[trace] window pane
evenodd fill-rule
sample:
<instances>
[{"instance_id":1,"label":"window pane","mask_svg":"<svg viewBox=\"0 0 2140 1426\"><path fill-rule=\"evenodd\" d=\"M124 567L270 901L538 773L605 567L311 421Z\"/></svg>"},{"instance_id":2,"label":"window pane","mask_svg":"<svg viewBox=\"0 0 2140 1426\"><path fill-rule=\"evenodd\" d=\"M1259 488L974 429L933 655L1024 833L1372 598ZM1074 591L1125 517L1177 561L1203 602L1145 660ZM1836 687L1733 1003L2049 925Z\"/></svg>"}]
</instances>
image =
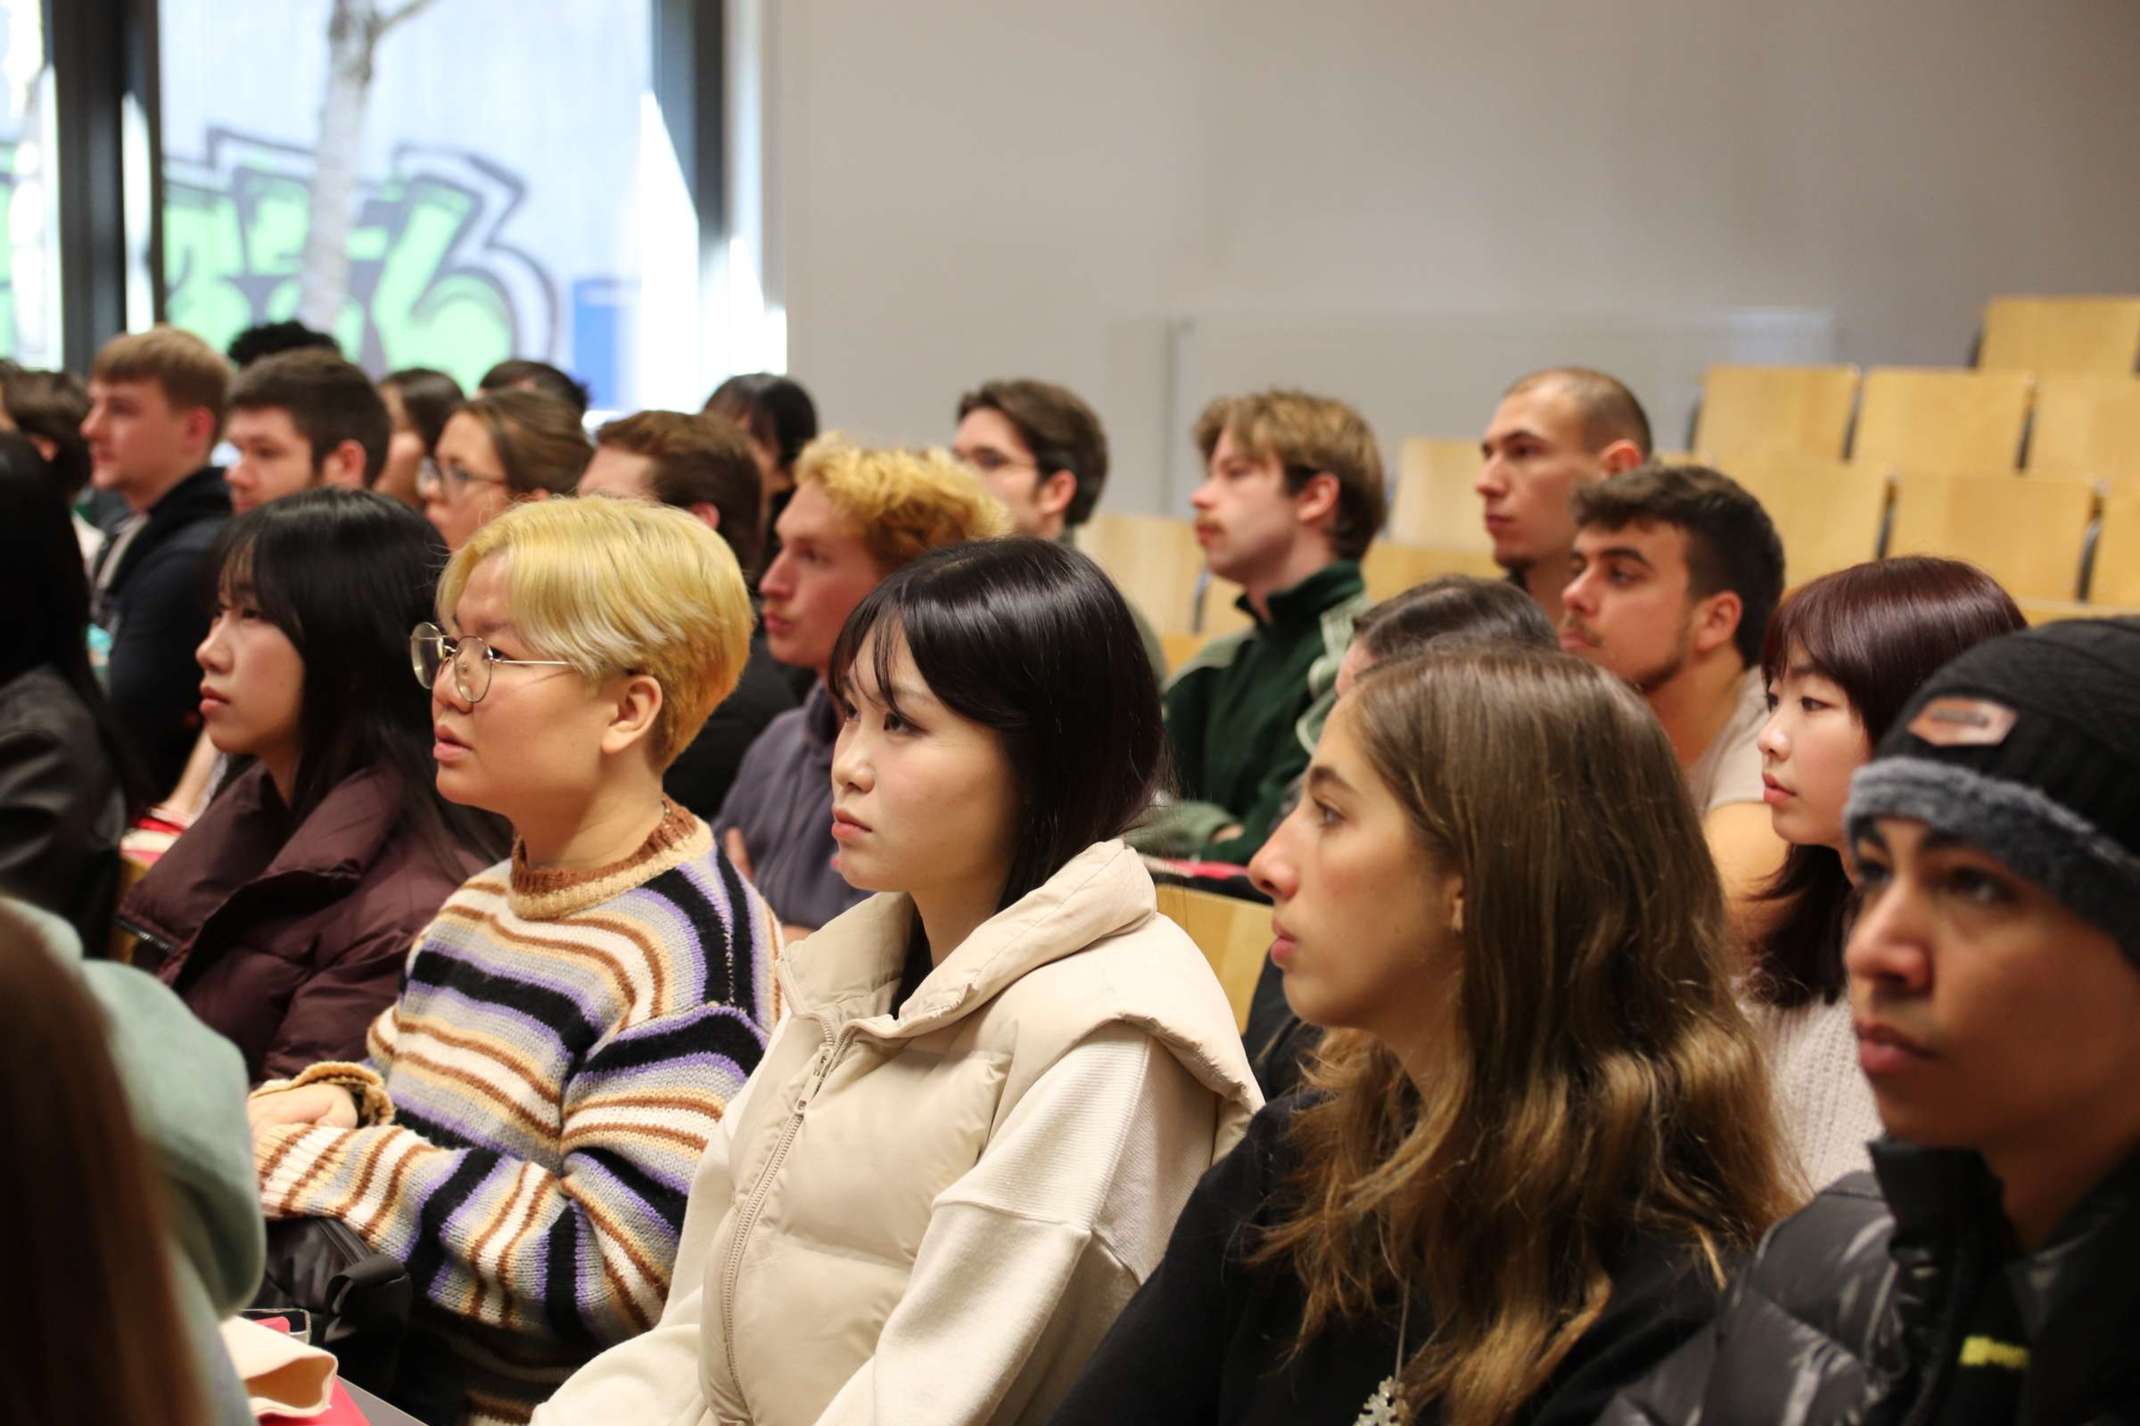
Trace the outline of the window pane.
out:
<instances>
[{"instance_id":1,"label":"window pane","mask_svg":"<svg viewBox=\"0 0 2140 1426\"><path fill-rule=\"evenodd\" d=\"M5 217L6 241L0 244L0 354L31 367L56 367L62 361L52 118L52 81L41 0L0 0L0 191L0 217Z\"/></svg>"},{"instance_id":2,"label":"window pane","mask_svg":"<svg viewBox=\"0 0 2140 1426\"><path fill-rule=\"evenodd\" d=\"M631 407L641 399L636 317L648 245L639 227L650 154L666 149L656 116L649 134L650 0L428 0L365 46L362 23L330 42L332 11L378 20L410 7L406 0L162 0L161 25L167 315L220 348L247 325L299 315L334 332L345 351L375 373L417 364L444 368L470 389L490 364L511 354L552 360L592 386L597 408ZM341 234L326 229L324 251L308 243L317 198L321 215L347 214ZM694 310L697 294L662 291L658 305L670 315ZM680 218L693 245L696 229L687 205ZM678 215L661 203L669 242Z\"/></svg>"}]
</instances>

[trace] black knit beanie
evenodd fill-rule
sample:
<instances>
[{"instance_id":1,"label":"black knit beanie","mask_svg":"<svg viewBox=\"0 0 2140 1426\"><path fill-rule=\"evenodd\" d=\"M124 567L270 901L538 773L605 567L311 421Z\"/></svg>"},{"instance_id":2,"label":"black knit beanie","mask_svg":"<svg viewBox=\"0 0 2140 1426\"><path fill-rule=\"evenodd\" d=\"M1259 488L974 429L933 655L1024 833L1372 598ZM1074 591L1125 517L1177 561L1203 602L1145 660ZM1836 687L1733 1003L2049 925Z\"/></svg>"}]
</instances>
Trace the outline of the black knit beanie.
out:
<instances>
[{"instance_id":1,"label":"black knit beanie","mask_svg":"<svg viewBox=\"0 0 2140 1426\"><path fill-rule=\"evenodd\" d=\"M1959 655L1928 679L1852 781L1845 822L1853 844L1881 816L1914 820L1987 852L2114 937L2127 954L2140 962L2140 619L2064 621L1987 641Z\"/></svg>"}]
</instances>

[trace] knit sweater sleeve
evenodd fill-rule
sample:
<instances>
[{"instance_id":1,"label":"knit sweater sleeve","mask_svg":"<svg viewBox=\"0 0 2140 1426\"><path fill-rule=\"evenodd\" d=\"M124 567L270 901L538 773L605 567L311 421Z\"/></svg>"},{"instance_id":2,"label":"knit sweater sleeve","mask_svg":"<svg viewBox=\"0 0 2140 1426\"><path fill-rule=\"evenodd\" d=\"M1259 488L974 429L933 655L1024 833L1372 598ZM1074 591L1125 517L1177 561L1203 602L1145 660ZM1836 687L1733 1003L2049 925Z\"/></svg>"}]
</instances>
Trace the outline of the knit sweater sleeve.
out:
<instances>
[{"instance_id":1,"label":"knit sweater sleeve","mask_svg":"<svg viewBox=\"0 0 2140 1426\"><path fill-rule=\"evenodd\" d=\"M710 1002L632 1024L607 1037L579 1062L560 1095L561 1153L554 1162L536 1162L481 1147L447 1146L397 1123L343 1130L303 1124L263 1129L254 1146L264 1209L269 1217L339 1217L376 1249L405 1261L420 1292L449 1313L583 1347L616 1341L652 1326L667 1295L689 1183L700 1155L763 1046L763 1031L738 1007ZM389 1013L374 1027L373 1052L393 1051Z\"/></svg>"}]
</instances>

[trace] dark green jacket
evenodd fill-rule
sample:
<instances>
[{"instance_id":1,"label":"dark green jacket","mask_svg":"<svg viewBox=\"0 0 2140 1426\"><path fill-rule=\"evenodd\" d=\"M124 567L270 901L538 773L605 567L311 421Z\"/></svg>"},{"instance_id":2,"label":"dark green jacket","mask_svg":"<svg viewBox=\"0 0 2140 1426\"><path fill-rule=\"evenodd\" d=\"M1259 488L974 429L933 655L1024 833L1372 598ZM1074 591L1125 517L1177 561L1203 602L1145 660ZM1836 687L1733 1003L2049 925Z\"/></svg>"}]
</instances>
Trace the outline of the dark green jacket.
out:
<instances>
[{"instance_id":1,"label":"dark green jacket","mask_svg":"<svg viewBox=\"0 0 2140 1426\"><path fill-rule=\"evenodd\" d=\"M1283 815L1289 787L1306 767L1334 697L1334 683L1356 618L1369 604L1357 562L1339 560L1269 599L1270 619L1260 619L1244 598L1238 604L1256 623L1248 630L1212 641L1187 663L1166 690L1163 707L1181 797L1130 838L1141 851L1245 864ZM1220 842L1215 834L1236 823L1241 834Z\"/></svg>"}]
</instances>

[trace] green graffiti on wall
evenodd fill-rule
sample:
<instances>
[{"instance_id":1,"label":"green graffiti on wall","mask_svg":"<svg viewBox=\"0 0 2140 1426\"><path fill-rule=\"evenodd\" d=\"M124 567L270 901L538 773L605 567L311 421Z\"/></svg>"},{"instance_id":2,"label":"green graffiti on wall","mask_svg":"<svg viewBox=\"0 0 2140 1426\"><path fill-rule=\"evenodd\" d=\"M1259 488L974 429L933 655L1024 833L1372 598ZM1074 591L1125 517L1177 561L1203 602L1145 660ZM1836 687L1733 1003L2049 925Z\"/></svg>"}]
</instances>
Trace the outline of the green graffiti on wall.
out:
<instances>
[{"instance_id":1,"label":"green graffiti on wall","mask_svg":"<svg viewBox=\"0 0 2140 1426\"><path fill-rule=\"evenodd\" d=\"M388 177L363 189L350 239L349 296L333 327L343 350L374 372L418 364L443 369L471 389L487 367L509 355L549 351L556 325L556 285L530 256L500 239L499 231L525 192L519 177L465 152L403 146L395 151ZM312 157L306 150L212 129L201 162L166 161L164 228L167 318L220 348L247 326L292 317L298 305Z\"/></svg>"}]
</instances>

